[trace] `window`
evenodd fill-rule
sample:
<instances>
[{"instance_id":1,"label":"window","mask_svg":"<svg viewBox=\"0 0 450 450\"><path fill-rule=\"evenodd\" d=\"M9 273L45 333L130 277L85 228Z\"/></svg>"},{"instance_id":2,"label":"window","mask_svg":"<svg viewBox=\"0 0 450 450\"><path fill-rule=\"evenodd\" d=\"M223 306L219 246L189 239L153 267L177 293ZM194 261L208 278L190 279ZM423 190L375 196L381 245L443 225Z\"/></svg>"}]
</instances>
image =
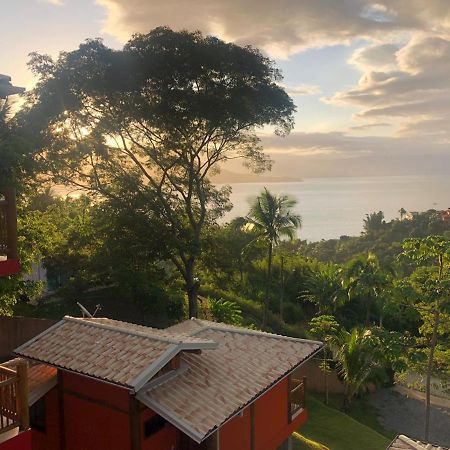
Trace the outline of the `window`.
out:
<instances>
[{"instance_id":1,"label":"window","mask_svg":"<svg viewBox=\"0 0 450 450\"><path fill-rule=\"evenodd\" d=\"M29 411L30 417L30 426L34 429L43 433L47 432L46 431L46 417L45 398L41 398L31 406Z\"/></svg>"},{"instance_id":2,"label":"window","mask_svg":"<svg viewBox=\"0 0 450 450\"><path fill-rule=\"evenodd\" d=\"M149 437L163 429L166 426L167 422L165 419L160 416L154 416L146 421L144 424L144 434L145 438Z\"/></svg>"}]
</instances>

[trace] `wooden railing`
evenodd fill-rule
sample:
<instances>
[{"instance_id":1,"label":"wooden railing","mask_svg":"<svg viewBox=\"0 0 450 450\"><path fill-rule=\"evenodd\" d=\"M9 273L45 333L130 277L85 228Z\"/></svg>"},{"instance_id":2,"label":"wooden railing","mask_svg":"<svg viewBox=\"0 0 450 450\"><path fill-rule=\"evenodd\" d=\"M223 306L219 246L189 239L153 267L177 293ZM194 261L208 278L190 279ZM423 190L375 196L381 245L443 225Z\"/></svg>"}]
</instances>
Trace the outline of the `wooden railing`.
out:
<instances>
[{"instance_id":1,"label":"wooden railing","mask_svg":"<svg viewBox=\"0 0 450 450\"><path fill-rule=\"evenodd\" d=\"M288 405L289 421L296 417L299 412L305 408L306 394L306 377L302 377L301 379L297 379L292 377L289 382L289 398Z\"/></svg>"},{"instance_id":2,"label":"wooden railing","mask_svg":"<svg viewBox=\"0 0 450 450\"><path fill-rule=\"evenodd\" d=\"M6 257L7 259L18 260L17 239L17 220L15 196L15 190L12 188L4 188L0 190L0 256Z\"/></svg>"},{"instance_id":3,"label":"wooden railing","mask_svg":"<svg viewBox=\"0 0 450 450\"><path fill-rule=\"evenodd\" d=\"M22 431L29 428L28 388L28 367L26 362L19 360L16 364L16 368L8 367L4 365L0 366L0 434L1 434L17 427Z\"/></svg>"}]
</instances>

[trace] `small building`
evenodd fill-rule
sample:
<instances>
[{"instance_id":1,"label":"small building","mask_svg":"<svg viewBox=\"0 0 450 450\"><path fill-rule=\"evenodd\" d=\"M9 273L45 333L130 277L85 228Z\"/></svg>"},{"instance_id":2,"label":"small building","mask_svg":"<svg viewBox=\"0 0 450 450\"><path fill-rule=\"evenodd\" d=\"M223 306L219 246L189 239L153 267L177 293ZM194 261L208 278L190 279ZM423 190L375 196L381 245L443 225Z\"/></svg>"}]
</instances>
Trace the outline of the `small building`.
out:
<instances>
[{"instance_id":1,"label":"small building","mask_svg":"<svg viewBox=\"0 0 450 450\"><path fill-rule=\"evenodd\" d=\"M394 440L389 446L386 450L449 450L448 448L423 442L421 441L412 439L404 435L398 435Z\"/></svg>"},{"instance_id":2,"label":"small building","mask_svg":"<svg viewBox=\"0 0 450 450\"><path fill-rule=\"evenodd\" d=\"M17 224L16 209L15 192L13 188L0 188L0 277L13 275L19 272L20 268L17 245Z\"/></svg>"},{"instance_id":3,"label":"small building","mask_svg":"<svg viewBox=\"0 0 450 450\"><path fill-rule=\"evenodd\" d=\"M450 224L450 208L446 209L448 210L443 210L438 212L438 214L441 220L442 220L445 222Z\"/></svg>"},{"instance_id":4,"label":"small building","mask_svg":"<svg viewBox=\"0 0 450 450\"><path fill-rule=\"evenodd\" d=\"M306 421L305 395L306 379L301 375L302 364L323 348L320 342L293 338L207 321L192 319L163 330L156 329L103 318L66 318L18 348L14 353L31 363L30 373L34 372L34 384L30 391L30 419L33 450L193 450L198 449L243 450L274 450L291 448L290 435Z\"/></svg>"}]
</instances>

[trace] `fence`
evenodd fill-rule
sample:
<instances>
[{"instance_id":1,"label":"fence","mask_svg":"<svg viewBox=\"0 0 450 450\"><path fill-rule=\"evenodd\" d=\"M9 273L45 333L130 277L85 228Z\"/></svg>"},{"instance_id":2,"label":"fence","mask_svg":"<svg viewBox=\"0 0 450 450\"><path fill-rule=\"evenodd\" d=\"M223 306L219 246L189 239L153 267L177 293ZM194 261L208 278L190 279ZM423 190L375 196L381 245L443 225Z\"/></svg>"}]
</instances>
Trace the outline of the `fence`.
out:
<instances>
[{"instance_id":1,"label":"fence","mask_svg":"<svg viewBox=\"0 0 450 450\"><path fill-rule=\"evenodd\" d=\"M23 317L14 317L0 316L0 362L10 358L13 350L48 328L56 322L55 320Z\"/></svg>"},{"instance_id":2,"label":"fence","mask_svg":"<svg viewBox=\"0 0 450 450\"><path fill-rule=\"evenodd\" d=\"M25 361L18 359L13 361L7 366L0 366L0 434L4 433L17 427L22 431L27 430L29 426L28 391L28 366Z\"/></svg>"}]
</instances>

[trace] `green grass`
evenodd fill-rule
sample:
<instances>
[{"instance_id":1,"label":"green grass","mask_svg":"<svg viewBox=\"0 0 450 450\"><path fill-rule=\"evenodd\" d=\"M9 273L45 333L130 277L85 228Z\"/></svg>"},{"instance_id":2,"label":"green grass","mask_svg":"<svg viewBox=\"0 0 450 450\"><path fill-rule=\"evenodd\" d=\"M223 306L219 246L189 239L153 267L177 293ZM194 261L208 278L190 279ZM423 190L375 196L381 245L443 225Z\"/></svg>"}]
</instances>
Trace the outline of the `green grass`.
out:
<instances>
[{"instance_id":1,"label":"green grass","mask_svg":"<svg viewBox=\"0 0 450 450\"><path fill-rule=\"evenodd\" d=\"M366 395L362 397L353 399L351 409L347 414L357 421L369 427L391 440L396 436L396 432L385 429L379 421L376 409L370 403ZM329 406L339 410L342 404L342 395L334 394L329 394ZM321 398L316 395L316 398L322 399Z\"/></svg>"},{"instance_id":2,"label":"green grass","mask_svg":"<svg viewBox=\"0 0 450 450\"><path fill-rule=\"evenodd\" d=\"M353 418L333 408L327 406L323 403L310 395L307 401L307 405L309 417L305 425L298 431L301 437L294 435L294 450L308 450L315 449L326 450L327 447L330 450L384 450L392 440L369 427L357 421Z\"/></svg>"}]
</instances>

